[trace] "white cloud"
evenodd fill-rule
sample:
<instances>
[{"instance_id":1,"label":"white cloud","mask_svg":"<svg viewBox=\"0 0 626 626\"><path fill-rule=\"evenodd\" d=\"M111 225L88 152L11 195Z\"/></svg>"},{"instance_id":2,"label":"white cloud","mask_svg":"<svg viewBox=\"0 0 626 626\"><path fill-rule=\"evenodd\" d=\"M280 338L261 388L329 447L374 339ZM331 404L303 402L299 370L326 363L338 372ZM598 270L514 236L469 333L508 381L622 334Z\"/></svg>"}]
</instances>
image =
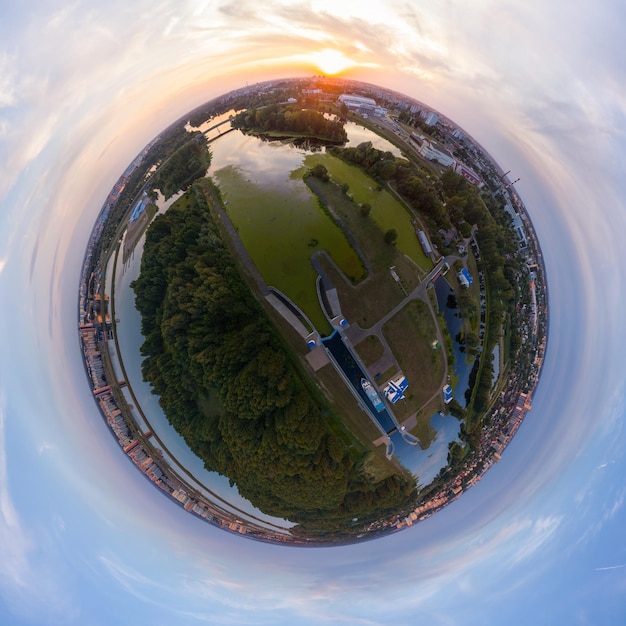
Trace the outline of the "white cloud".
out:
<instances>
[{"instance_id":1,"label":"white cloud","mask_svg":"<svg viewBox=\"0 0 626 626\"><path fill-rule=\"evenodd\" d=\"M544 548L547 543L555 537L556 532L562 521L562 516L548 516L535 521L529 525L528 532L521 537L515 547L515 551L512 557L512 563L516 564L527 559L537 552L540 548Z\"/></svg>"},{"instance_id":2,"label":"white cloud","mask_svg":"<svg viewBox=\"0 0 626 626\"><path fill-rule=\"evenodd\" d=\"M593 570L596 571L609 571L614 570L621 569L626 567L626 564L620 564L618 565L601 567L597 567Z\"/></svg>"}]
</instances>

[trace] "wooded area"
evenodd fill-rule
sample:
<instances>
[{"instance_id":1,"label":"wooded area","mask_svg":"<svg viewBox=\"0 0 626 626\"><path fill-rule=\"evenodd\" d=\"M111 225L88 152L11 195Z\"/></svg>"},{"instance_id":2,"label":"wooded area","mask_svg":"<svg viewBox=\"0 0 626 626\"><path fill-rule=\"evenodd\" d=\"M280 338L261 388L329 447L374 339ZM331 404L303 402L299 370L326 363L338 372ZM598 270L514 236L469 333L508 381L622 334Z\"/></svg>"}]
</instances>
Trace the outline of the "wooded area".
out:
<instances>
[{"instance_id":1,"label":"wooded area","mask_svg":"<svg viewBox=\"0 0 626 626\"><path fill-rule=\"evenodd\" d=\"M142 318L144 378L151 383L171 424L203 460L207 469L226 475L244 497L266 513L298 523L297 533L307 536L331 532L355 532L368 523L411 508L416 496L415 482L398 473L374 484L360 469L367 451L339 436L329 425L330 409L320 397L314 397L302 378L303 373L240 275L212 217L204 191L196 185L185 195L186 205L178 203L154 220L147 233L140 276L132 285Z\"/></svg>"},{"instance_id":2,"label":"wooded area","mask_svg":"<svg viewBox=\"0 0 626 626\"><path fill-rule=\"evenodd\" d=\"M341 121L327 118L323 113L313 109L303 109L298 106L272 104L265 107L243 111L236 115L232 122L232 127L247 131L251 131L260 134L274 132L289 135L301 136L305 135L318 139L335 143L345 143L347 139L347 134Z\"/></svg>"},{"instance_id":3,"label":"wooded area","mask_svg":"<svg viewBox=\"0 0 626 626\"><path fill-rule=\"evenodd\" d=\"M161 191L167 200L184 187L196 179L205 175L211 161L211 156L208 150L207 138L202 134L198 134L179 148L168 158L164 162L156 173L152 182L152 187Z\"/></svg>"}]
</instances>

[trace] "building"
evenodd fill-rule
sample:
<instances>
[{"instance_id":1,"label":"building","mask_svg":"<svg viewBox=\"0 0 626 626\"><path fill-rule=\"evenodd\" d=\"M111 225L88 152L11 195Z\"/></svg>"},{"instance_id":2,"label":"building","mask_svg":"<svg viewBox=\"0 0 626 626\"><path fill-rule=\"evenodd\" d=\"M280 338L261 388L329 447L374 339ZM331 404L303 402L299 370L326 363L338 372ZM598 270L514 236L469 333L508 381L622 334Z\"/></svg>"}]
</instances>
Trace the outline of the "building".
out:
<instances>
[{"instance_id":1,"label":"building","mask_svg":"<svg viewBox=\"0 0 626 626\"><path fill-rule=\"evenodd\" d=\"M400 376L395 380L390 380L384 388L383 392L388 400L393 404L394 404L404 397L404 392L408 387L408 382L404 376Z\"/></svg>"},{"instance_id":2,"label":"building","mask_svg":"<svg viewBox=\"0 0 626 626\"><path fill-rule=\"evenodd\" d=\"M484 187L484 182L480 178L473 170L463 163L459 161L456 161L454 167L454 171L458 174L463 176L470 182L480 188Z\"/></svg>"},{"instance_id":3,"label":"building","mask_svg":"<svg viewBox=\"0 0 626 626\"><path fill-rule=\"evenodd\" d=\"M136 221L150 203L150 199L144 191L143 196L137 203L133 209L130 217L129 221L132 222Z\"/></svg>"},{"instance_id":4,"label":"building","mask_svg":"<svg viewBox=\"0 0 626 626\"><path fill-rule=\"evenodd\" d=\"M428 138L411 132L410 142L420 155L429 160L438 162L445 167L453 167L456 165L456 161L450 151L436 142Z\"/></svg>"},{"instance_id":5,"label":"building","mask_svg":"<svg viewBox=\"0 0 626 626\"><path fill-rule=\"evenodd\" d=\"M472 276L466 268L464 268L457 273L457 277L460 283L464 288L468 288L472 284L473 280Z\"/></svg>"},{"instance_id":6,"label":"building","mask_svg":"<svg viewBox=\"0 0 626 626\"><path fill-rule=\"evenodd\" d=\"M345 104L350 109L357 109L362 106L368 106L372 108L376 106L376 101L373 99L368 97L353 95L355 94L341 94L338 98L338 102L341 104Z\"/></svg>"},{"instance_id":7,"label":"building","mask_svg":"<svg viewBox=\"0 0 626 626\"><path fill-rule=\"evenodd\" d=\"M382 107L378 106L375 100L368 97L351 94L341 94L337 99L338 104L345 104L348 109L361 115L366 115L383 116L388 112Z\"/></svg>"},{"instance_id":8,"label":"building","mask_svg":"<svg viewBox=\"0 0 626 626\"><path fill-rule=\"evenodd\" d=\"M448 384L443 387L442 392L443 390L444 402L445 404L449 404L452 400L453 399L453 395L451 386Z\"/></svg>"},{"instance_id":9,"label":"building","mask_svg":"<svg viewBox=\"0 0 626 626\"><path fill-rule=\"evenodd\" d=\"M424 231L418 229L417 236L420 243L426 256L429 257L432 255L433 251L429 241Z\"/></svg>"},{"instance_id":10,"label":"building","mask_svg":"<svg viewBox=\"0 0 626 626\"><path fill-rule=\"evenodd\" d=\"M424 119L426 124L430 126L435 126L439 120L439 116L437 113L431 112L424 112Z\"/></svg>"}]
</instances>

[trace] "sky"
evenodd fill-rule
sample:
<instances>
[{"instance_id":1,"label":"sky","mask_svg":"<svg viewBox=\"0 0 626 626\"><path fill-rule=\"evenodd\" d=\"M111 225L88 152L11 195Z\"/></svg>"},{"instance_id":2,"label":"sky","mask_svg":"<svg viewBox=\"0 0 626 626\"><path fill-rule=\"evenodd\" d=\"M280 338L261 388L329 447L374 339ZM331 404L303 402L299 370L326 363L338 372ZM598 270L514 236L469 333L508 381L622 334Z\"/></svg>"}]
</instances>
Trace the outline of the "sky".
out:
<instances>
[{"instance_id":1,"label":"sky","mask_svg":"<svg viewBox=\"0 0 626 626\"><path fill-rule=\"evenodd\" d=\"M626 622L626 450L623 310L626 290L622 251L626 214L622 180L626 162L626 54L622 34L626 5L616 0L341 1L159 0L27 0L0 8L0 623L4 625L217 624L441 625L538 624L612 625ZM471 491L429 520L387 538L342 548L297 549L246 541L194 519L155 490L122 454L101 419L86 384L76 331L77 280L88 235L108 191L133 157L165 127L198 104L233 89L271 78L319 74L328 58L344 62L346 76L393 88L432 106L464 128L515 178L540 240L546 264L550 299L550 332L543 374L529 415L501 459Z\"/></svg>"}]
</instances>

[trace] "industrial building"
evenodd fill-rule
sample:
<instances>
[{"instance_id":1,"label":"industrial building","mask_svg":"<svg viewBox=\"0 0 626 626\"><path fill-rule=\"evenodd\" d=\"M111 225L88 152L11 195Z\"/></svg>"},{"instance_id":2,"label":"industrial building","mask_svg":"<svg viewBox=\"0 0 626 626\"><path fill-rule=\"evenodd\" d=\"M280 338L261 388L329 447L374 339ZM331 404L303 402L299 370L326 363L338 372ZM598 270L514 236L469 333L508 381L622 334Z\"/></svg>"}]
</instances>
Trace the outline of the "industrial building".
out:
<instances>
[{"instance_id":1,"label":"industrial building","mask_svg":"<svg viewBox=\"0 0 626 626\"><path fill-rule=\"evenodd\" d=\"M449 167L453 168L455 172L463 176L470 182L480 188L485 184L478 175L471 168L455 158L448 149L429 138L413 132L410 136L410 142L420 155L429 160L437 162L445 167Z\"/></svg>"},{"instance_id":2,"label":"industrial building","mask_svg":"<svg viewBox=\"0 0 626 626\"><path fill-rule=\"evenodd\" d=\"M352 94L341 94L338 98L338 104L345 104L349 110L366 116L370 115L379 116L386 116L387 110L382 107L378 106L375 100L371 98Z\"/></svg>"},{"instance_id":3,"label":"industrial building","mask_svg":"<svg viewBox=\"0 0 626 626\"><path fill-rule=\"evenodd\" d=\"M454 166L454 171L459 174L463 176L471 183L475 185L479 188L481 188L484 186L484 182L480 178L473 170L463 163L457 160Z\"/></svg>"},{"instance_id":4,"label":"industrial building","mask_svg":"<svg viewBox=\"0 0 626 626\"><path fill-rule=\"evenodd\" d=\"M420 155L429 160L438 162L445 167L453 167L456 165L456 161L450 151L436 142L424 136L419 135L415 133L411 133L410 138L410 142Z\"/></svg>"}]
</instances>

